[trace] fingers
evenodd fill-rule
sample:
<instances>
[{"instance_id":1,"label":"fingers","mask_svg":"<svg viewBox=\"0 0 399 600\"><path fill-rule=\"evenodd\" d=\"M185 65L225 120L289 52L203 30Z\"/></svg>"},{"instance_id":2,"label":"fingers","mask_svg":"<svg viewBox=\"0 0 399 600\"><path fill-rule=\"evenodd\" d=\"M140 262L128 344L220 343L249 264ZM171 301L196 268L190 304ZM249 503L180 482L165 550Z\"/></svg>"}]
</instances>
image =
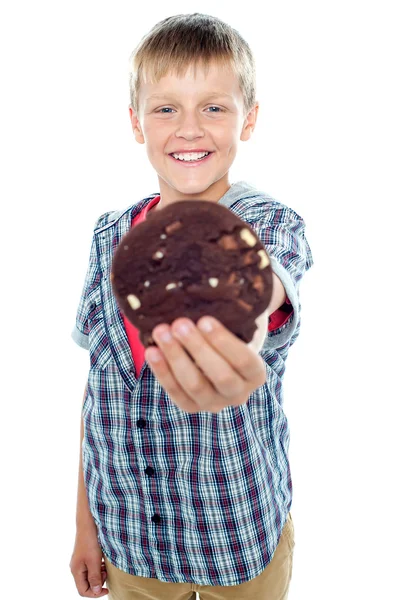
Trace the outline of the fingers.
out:
<instances>
[{"instance_id":1,"label":"fingers","mask_svg":"<svg viewBox=\"0 0 399 600\"><path fill-rule=\"evenodd\" d=\"M84 562L82 561L79 565L71 566L71 570L74 577L77 590L80 596L91 598L99 598L109 593L108 589L102 587L106 578L106 572L103 567L96 562L95 563L88 561Z\"/></svg>"},{"instance_id":2,"label":"fingers","mask_svg":"<svg viewBox=\"0 0 399 600\"><path fill-rule=\"evenodd\" d=\"M251 391L264 384L266 380L266 368L263 360L254 349L233 334L216 319L206 316L198 320L197 327L188 319L177 319L172 325L173 335L177 337L192 356L195 361L205 374L212 382L219 394L228 398L246 393L249 383ZM179 333L179 325L187 325L190 333L186 335Z\"/></svg>"},{"instance_id":3,"label":"fingers","mask_svg":"<svg viewBox=\"0 0 399 600\"><path fill-rule=\"evenodd\" d=\"M97 598L106 594L108 590L102 589L103 581L103 576L105 565L103 562L93 561L95 560L89 561L88 559L87 563L87 567L88 571L87 576L87 580L90 586L91 593L93 593L93 596L88 596L91 597Z\"/></svg>"},{"instance_id":4,"label":"fingers","mask_svg":"<svg viewBox=\"0 0 399 600\"><path fill-rule=\"evenodd\" d=\"M226 398L233 398L244 395L248 389L245 381L226 359L224 355L219 352L211 345L207 343L205 335L188 319L177 319L171 326L173 334L188 351L195 361L198 366L205 375L212 383L218 394ZM183 382L188 381L193 375L187 372L182 372L182 380L179 375L179 381L186 387Z\"/></svg>"},{"instance_id":5,"label":"fingers","mask_svg":"<svg viewBox=\"0 0 399 600\"><path fill-rule=\"evenodd\" d=\"M218 355L222 355L224 359L240 376L245 382L251 382L252 388L255 384L255 389L266 382L266 368L263 360L252 347L241 340L233 334L217 320L212 317L207 316L202 318L198 321L197 326L207 343L215 349Z\"/></svg>"},{"instance_id":6,"label":"fingers","mask_svg":"<svg viewBox=\"0 0 399 600\"><path fill-rule=\"evenodd\" d=\"M200 407L198 402L194 398L197 388L199 384L197 379L192 379L193 387L190 382L188 386L194 396L192 398L189 391L184 389L177 380L172 369L171 370L170 364L156 348L148 348L145 352L145 359L148 361L155 376L161 385L169 395L175 404L188 413L196 413L202 410L209 410L213 412L212 407L207 400L206 404L210 408ZM192 373L193 369L191 365L182 361L179 363L183 370L187 367ZM157 341L156 336L154 338L161 348L161 343ZM155 362L154 358L159 358ZM195 367L194 371L198 371ZM204 379L204 386L206 384Z\"/></svg>"},{"instance_id":7,"label":"fingers","mask_svg":"<svg viewBox=\"0 0 399 600\"><path fill-rule=\"evenodd\" d=\"M228 405L237 406L246 402L250 393L266 382L266 368L263 360L254 349L239 339L214 318L204 317L196 325L189 319L184 318L176 319L171 326L164 324L157 326L151 334L159 347L146 349L145 357L159 382L176 404L188 412L198 412L198 409L218 412Z\"/></svg>"},{"instance_id":8,"label":"fingers","mask_svg":"<svg viewBox=\"0 0 399 600\"><path fill-rule=\"evenodd\" d=\"M207 378L201 372L197 366L181 345L172 334L170 326L162 325L155 328L152 335L163 353L168 364L169 368L160 374L163 378L164 383L160 382L174 398L173 393L174 392L181 395L182 392L197 404L197 411L199 406L204 410L210 409L218 404L219 396ZM173 387L173 392L170 388L171 385Z\"/></svg>"}]
</instances>

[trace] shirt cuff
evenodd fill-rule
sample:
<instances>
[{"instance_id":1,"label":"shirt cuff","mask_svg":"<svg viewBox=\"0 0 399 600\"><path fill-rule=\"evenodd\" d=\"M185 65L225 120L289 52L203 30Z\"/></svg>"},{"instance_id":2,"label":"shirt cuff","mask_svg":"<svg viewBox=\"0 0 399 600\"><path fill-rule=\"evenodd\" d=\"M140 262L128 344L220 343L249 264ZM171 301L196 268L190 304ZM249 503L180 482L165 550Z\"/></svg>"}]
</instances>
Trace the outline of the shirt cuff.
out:
<instances>
[{"instance_id":1,"label":"shirt cuff","mask_svg":"<svg viewBox=\"0 0 399 600\"><path fill-rule=\"evenodd\" d=\"M71 336L74 341L81 347L87 350L89 350L89 339L88 335L86 335L80 332L76 326L75 326L72 332Z\"/></svg>"}]
</instances>

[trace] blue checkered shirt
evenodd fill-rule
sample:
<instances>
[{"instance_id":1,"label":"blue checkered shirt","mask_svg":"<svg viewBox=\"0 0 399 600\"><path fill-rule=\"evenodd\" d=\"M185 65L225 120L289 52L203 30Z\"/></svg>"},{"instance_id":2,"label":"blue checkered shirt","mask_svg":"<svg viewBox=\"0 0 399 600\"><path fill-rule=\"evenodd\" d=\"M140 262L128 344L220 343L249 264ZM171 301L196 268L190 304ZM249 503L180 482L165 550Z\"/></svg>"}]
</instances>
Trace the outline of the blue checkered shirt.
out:
<instances>
[{"instance_id":1,"label":"blue checkered shirt","mask_svg":"<svg viewBox=\"0 0 399 600\"><path fill-rule=\"evenodd\" d=\"M105 556L117 567L130 574L164 581L226 586L241 584L258 576L272 559L292 503L292 485L288 454L290 434L283 406L283 379L288 351L300 333L300 314L299 285L304 274L313 264L312 254L305 236L305 222L295 211L242 181L234 184L219 201L252 227L267 249L273 269L283 284L294 311L288 321L268 335L260 352L267 369L267 382L252 393L245 405L227 407L217 414L207 412L187 413L174 404L155 378L146 362L137 377L123 321L111 289L109 274L114 252L124 234L130 229L133 218L158 194L153 194L125 210L103 214L95 223L88 268L72 337L82 347L89 350L90 364L87 389L83 405L84 436L82 446L83 469L90 510L97 526L99 543Z\"/></svg>"}]
</instances>

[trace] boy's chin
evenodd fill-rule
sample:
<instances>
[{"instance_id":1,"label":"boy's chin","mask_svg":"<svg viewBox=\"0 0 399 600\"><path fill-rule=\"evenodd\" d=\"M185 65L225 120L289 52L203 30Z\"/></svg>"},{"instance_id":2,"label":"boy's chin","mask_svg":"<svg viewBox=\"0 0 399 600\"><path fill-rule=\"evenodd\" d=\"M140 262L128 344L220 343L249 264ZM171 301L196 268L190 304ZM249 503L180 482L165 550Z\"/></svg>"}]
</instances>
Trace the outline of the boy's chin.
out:
<instances>
[{"instance_id":1,"label":"boy's chin","mask_svg":"<svg viewBox=\"0 0 399 600\"><path fill-rule=\"evenodd\" d=\"M163 187L167 187L169 190L169 194L185 198L186 199L200 199L199 196L203 196L203 199L208 199L206 196L207 192L211 192L214 187L217 186L218 182L213 180L207 181L208 180L200 181L187 181L174 179L174 180L167 181L163 180Z\"/></svg>"},{"instance_id":2,"label":"boy's chin","mask_svg":"<svg viewBox=\"0 0 399 600\"><path fill-rule=\"evenodd\" d=\"M187 196L187 200L191 197L195 198L200 195L206 194L207 191L211 186L206 183L197 183L193 184L187 183L189 184L178 184L175 188L176 192L181 195Z\"/></svg>"}]
</instances>

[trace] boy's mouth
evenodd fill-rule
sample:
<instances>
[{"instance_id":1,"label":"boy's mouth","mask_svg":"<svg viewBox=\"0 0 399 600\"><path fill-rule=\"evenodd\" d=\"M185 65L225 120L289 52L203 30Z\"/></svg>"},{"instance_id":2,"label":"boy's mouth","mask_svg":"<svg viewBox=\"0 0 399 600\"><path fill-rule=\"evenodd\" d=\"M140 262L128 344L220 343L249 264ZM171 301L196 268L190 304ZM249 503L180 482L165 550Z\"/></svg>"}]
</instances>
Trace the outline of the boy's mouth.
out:
<instances>
[{"instance_id":1,"label":"boy's mouth","mask_svg":"<svg viewBox=\"0 0 399 600\"><path fill-rule=\"evenodd\" d=\"M213 153L214 152L201 152L199 153L173 153L169 154L169 155L175 163L178 163L184 166L194 166L198 165L203 162L206 162Z\"/></svg>"}]
</instances>

